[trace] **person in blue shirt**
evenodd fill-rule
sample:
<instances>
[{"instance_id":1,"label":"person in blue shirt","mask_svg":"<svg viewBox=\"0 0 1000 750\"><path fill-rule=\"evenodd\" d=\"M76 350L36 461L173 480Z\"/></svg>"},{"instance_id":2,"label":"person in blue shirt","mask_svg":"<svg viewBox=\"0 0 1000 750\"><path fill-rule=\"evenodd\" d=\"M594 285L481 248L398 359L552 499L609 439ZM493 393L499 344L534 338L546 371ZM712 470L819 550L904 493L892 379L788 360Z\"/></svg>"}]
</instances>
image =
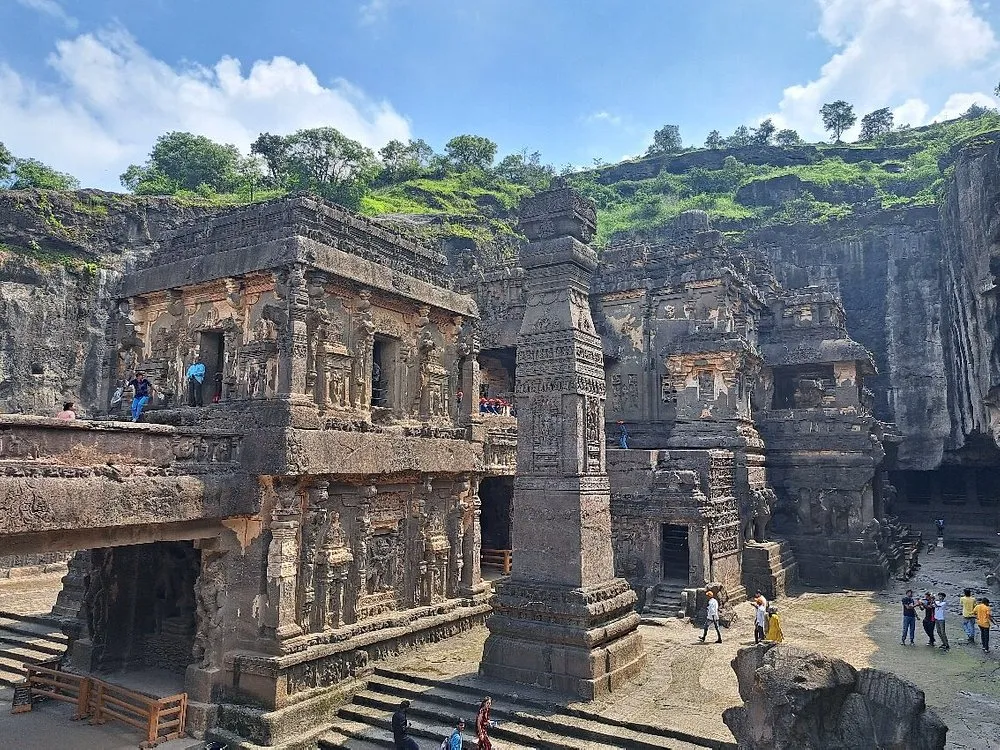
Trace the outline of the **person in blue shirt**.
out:
<instances>
[{"instance_id":1,"label":"person in blue shirt","mask_svg":"<svg viewBox=\"0 0 1000 750\"><path fill-rule=\"evenodd\" d=\"M203 399L202 388L206 372L206 367L202 362L200 357L197 357L194 363L190 365L186 374L188 386L189 397L188 401L190 406L195 407L203 406Z\"/></svg>"},{"instance_id":2,"label":"person in blue shirt","mask_svg":"<svg viewBox=\"0 0 1000 750\"><path fill-rule=\"evenodd\" d=\"M446 750L462 750L463 744L462 734L464 730L465 724L464 719L458 719L454 730L447 740L445 745L441 746Z\"/></svg>"},{"instance_id":3,"label":"person in blue shirt","mask_svg":"<svg viewBox=\"0 0 1000 750\"><path fill-rule=\"evenodd\" d=\"M132 422L138 422L141 416L143 409L150 399L153 389L152 384L146 379L145 374L141 371L137 371L134 378L127 385L133 389L133 397L131 407Z\"/></svg>"}]
</instances>

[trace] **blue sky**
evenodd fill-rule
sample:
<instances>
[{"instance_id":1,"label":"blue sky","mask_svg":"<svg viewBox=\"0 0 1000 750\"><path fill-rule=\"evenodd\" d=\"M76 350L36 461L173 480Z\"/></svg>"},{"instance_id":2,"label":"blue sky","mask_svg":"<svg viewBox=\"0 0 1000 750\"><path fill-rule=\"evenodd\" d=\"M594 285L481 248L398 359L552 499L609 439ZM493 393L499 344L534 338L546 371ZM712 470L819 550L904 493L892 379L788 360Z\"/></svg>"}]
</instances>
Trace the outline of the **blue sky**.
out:
<instances>
[{"instance_id":1,"label":"blue sky","mask_svg":"<svg viewBox=\"0 0 1000 750\"><path fill-rule=\"evenodd\" d=\"M245 150L260 131L284 133L303 127L331 124L376 149L391 138L422 137L439 150L450 136L469 132L493 137L503 154L525 148L558 165L617 160L642 152L659 125L677 123L687 143L700 143L713 127L725 133L768 116L814 140L822 137L817 111L822 102L844 97L862 112L886 105L895 109L898 122L922 123L960 113L974 102L995 104L991 93L1000 75L1000 7L971 0L372 0L0 0L0 138L16 155L33 156L78 176L85 185L115 189L126 165L143 160L157 134L176 129L202 133Z\"/></svg>"}]
</instances>

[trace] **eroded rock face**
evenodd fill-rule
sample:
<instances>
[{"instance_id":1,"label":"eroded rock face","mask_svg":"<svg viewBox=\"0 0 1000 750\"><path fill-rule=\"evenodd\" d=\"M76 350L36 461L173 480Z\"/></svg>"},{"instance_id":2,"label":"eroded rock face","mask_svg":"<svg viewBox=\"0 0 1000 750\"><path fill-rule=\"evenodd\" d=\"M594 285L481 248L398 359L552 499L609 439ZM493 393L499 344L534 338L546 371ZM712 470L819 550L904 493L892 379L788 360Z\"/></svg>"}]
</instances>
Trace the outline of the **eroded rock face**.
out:
<instances>
[{"instance_id":1,"label":"eroded rock face","mask_svg":"<svg viewBox=\"0 0 1000 750\"><path fill-rule=\"evenodd\" d=\"M722 718L737 739L740 750L912 750L944 749L947 728L934 712L926 708L923 692L911 683L892 674L874 669L857 670L846 662L792 646L766 643L740 650L732 662L744 706L726 709Z\"/></svg>"}]
</instances>

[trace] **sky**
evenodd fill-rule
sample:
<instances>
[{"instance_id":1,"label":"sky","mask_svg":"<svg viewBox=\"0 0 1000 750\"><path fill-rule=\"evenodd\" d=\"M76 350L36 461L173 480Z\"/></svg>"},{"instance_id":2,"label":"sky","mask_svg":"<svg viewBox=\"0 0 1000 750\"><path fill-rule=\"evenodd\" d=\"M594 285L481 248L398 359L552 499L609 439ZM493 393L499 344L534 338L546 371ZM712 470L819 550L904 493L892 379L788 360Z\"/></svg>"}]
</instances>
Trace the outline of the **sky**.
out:
<instances>
[{"instance_id":1,"label":"sky","mask_svg":"<svg viewBox=\"0 0 1000 750\"><path fill-rule=\"evenodd\" d=\"M329 124L376 150L391 139L422 138L440 151L449 138L465 132L488 136L499 144L501 155L526 149L558 167L616 161L642 153L660 125L677 124L686 144L700 144L712 128L726 134L767 117L813 141L824 137L818 111L822 103L845 98L862 114L879 107L892 107L898 123L921 124L958 115L974 103L997 106L992 93L1000 78L1000 4L975 0L93 0L0 0L0 140L17 156L37 158L80 179L84 186L120 190L119 176L130 163L143 163L157 136L176 129L198 133L246 150L260 132L282 133Z\"/></svg>"}]
</instances>

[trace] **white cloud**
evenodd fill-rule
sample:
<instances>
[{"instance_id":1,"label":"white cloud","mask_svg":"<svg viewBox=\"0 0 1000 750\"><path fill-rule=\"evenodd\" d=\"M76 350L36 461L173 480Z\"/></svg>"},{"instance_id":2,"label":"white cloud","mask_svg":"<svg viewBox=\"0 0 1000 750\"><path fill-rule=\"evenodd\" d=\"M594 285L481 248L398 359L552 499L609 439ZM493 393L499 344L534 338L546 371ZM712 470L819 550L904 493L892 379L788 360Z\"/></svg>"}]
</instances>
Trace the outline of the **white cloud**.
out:
<instances>
[{"instance_id":1,"label":"white cloud","mask_svg":"<svg viewBox=\"0 0 1000 750\"><path fill-rule=\"evenodd\" d=\"M60 21L69 28L75 28L77 25L77 20L68 14L56 0L14 0L20 5L24 7L52 17Z\"/></svg>"},{"instance_id":2,"label":"white cloud","mask_svg":"<svg viewBox=\"0 0 1000 750\"><path fill-rule=\"evenodd\" d=\"M898 125L905 125L918 126L927 122L927 116L930 108L928 104L923 100L919 98L906 99L904 103L892 109L893 118L893 122Z\"/></svg>"},{"instance_id":3,"label":"white cloud","mask_svg":"<svg viewBox=\"0 0 1000 750\"><path fill-rule=\"evenodd\" d=\"M395 138L404 140L410 137L409 123L385 101L375 101L347 81L337 80L325 87L308 66L283 57L255 61L245 74L238 60L225 56L212 66L173 67L149 54L124 30L114 29L58 42L47 62L57 75L57 83L51 87L27 78L0 61L0 139L16 154L38 158L79 178L84 185L118 189L118 176L129 163L143 162L157 136L172 130L187 130L246 150L260 132L288 133L300 128L331 125L372 148Z\"/></svg>"},{"instance_id":4,"label":"white cloud","mask_svg":"<svg viewBox=\"0 0 1000 750\"><path fill-rule=\"evenodd\" d=\"M389 4L388 0L365 0L359 7L359 12L360 22L364 25L371 25L376 24L382 21L387 17Z\"/></svg>"},{"instance_id":5,"label":"white cloud","mask_svg":"<svg viewBox=\"0 0 1000 750\"><path fill-rule=\"evenodd\" d=\"M620 116L603 110L586 115L583 119L585 123L605 123L616 127L622 125L624 119Z\"/></svg>"},{"instance_id":6,"label":"white cloud","mask_svg":"<svg viewBox=\"0 0 1000 750\"><path fill-rule=\"evenodd\" d=\"M956 118L965 112L974 104L990 108L997 108L1000 104L994 96L980 92L972 93L955 93L950 96L940 111L931 120L938 121Z\"/></svg>"},{"instance_id":7,"label":"white cloud","mask_svg":"<svg viewBox=\"0 0 1000 750\"><path fill-rule=\"evenodd\" d=\"M821 137L823 133L819 111L823 103L840 98L852 103L859 115L906 97L907 101L899 107L912 121L923 86L931 79L950 73L966 72L984 64L998 46L992 27L978 13L970 0L818 0L821 12L819 35L837 49L822 67L817 78L805 84L794 85L785 89L775 120L781 127L792 127L809 137Z\"/></svg>"}]
</instances>

